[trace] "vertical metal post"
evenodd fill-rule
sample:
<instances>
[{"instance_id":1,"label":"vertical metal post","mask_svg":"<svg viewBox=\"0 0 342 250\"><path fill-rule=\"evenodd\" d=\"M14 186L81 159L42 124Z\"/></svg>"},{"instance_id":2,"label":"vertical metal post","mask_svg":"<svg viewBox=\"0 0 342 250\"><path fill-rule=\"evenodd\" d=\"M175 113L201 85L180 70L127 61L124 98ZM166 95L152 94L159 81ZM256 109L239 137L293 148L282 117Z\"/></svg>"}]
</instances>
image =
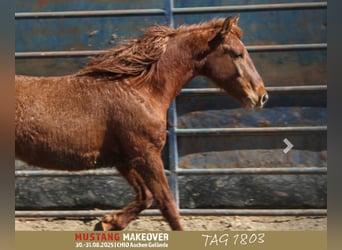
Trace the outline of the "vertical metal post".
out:
<instances>
[{"instance_id":1,"label":"vertical metal post","mask_svg":"<svg viewBox=\"0 0 342 250\"><path fill-rule=\"evenodd\" d=\"M169 157L170 181L170 187L173 193L176 203L179 209L179 194L178 177L177 173L178 167L178 155L177 136L176 132L177 124L176 100L173 100L169 108L168 113L168 135ZM173 16L174 0L165 0L165 6L167 21L170 27L174 27L174 20Z\"/></svg>"},{"instance_id":2,"label":"vertical metal post","mask_svg":"<svg viewBox=\"0 0 342 250\"><path fill-rule=\"evenodd\" d=\"M176 103L177 102L173 101L170 106L168 112L168 138L169 154L169 158L170 180L170 187L174 195L175 200L178 207L179 207L179 195L178 176L177 172L178 168L178 155L177 134L176 135L177 120Z\"/></svg>"},{"instance_id":3,"label":"vertical metal post","mask_svg":"<svg viewBox=\"0 0 342 250\"><path fill-rule=\"evenodd\" d=\"M174 5L174 1L172 0L165 0L165 10L166 14L167 22L168 23L170 27L174 27L174 20L173 13Z\"/></svg>"}]
</instances>

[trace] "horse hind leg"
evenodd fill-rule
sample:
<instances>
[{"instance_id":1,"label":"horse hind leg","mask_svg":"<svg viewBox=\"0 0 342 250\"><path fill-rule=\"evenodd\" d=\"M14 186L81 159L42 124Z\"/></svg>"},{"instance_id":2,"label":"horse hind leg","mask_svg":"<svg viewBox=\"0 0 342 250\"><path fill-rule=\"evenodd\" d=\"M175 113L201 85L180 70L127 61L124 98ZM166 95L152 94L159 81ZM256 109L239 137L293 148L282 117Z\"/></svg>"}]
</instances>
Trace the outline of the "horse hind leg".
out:
<instances>
[{"instance_id":1,"label":"horse hind leg","mask_svg":"<svg viewBox=\"0 0 342 250\"><path fill-rule=\"evenodd\" d=\"M136 171L134 167L121 167L117 169L122 175L135 190L137 195L135 200L130 203L119 212L115 214L108 214L103 217L101 222L97 223L94 230L102 230L106 231L111 230L121 230L125 228L132 220L136 219L137 215L143 210L151 206L153 200L153 196L145 184L141 177Z\"/></svg>"}]
</instances>

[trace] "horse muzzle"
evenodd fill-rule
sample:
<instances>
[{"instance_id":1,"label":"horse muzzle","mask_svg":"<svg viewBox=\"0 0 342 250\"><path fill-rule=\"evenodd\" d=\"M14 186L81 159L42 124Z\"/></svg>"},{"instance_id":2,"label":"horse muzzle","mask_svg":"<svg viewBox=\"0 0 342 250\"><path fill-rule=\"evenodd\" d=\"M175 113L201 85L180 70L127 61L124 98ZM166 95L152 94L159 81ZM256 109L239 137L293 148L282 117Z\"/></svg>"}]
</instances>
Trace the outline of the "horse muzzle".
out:
<instances>
[{"instance_id":1,"label":"horse muzzle","mask_svg":"<svg viewBox=\"0 0 342 250\"><path fill-rule=\"evenodd\" d=\"M267 101L268 101L269 97L267 93L268 92L266 92L259 96L257 95L249 96L243 101L242 106L245 108L263 108L263 107Z\"/></svg>"}]
</instances>

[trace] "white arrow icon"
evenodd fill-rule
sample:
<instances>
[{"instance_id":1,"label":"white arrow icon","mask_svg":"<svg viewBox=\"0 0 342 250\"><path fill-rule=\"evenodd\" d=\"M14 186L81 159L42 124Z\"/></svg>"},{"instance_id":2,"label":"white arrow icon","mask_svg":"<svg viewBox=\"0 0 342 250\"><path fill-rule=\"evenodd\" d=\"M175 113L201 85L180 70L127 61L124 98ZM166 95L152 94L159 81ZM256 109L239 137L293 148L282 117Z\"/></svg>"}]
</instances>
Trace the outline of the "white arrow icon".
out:
<instances>
[{"instance_id":1,"label":"white arrow icon","mask_svg":"<svg viewBox=\"0 0 342 250\"><path fill-rule=\"evenodd\" d=\"M294 145L286 138L282 141L288 146L284 149L283 148L283 152L286 154L292 149Z\"/></svg>"}]
</instances>

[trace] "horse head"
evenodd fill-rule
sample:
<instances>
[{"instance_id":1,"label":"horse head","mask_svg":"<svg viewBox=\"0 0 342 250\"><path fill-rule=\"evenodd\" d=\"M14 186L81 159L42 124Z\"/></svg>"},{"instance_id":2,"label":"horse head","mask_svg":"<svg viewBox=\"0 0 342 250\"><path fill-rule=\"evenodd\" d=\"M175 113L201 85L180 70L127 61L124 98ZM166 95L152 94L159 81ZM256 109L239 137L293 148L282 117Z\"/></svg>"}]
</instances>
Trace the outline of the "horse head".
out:
<instances>
[{"instance_id":1,"label":"horse head","mask_svg":"<svg viewBox=\"0 0 342 250\"><path fill-rule=\"evenodd\" d=\"M224 90L231 96L239 101L245 109L246 108L263 107L269 98L263 82L251 59L247 50L241 40L242 36L242 32L238 25L239 15L234 18L229 17L224 20L222 27L215 31L214 35L209 39L208 43L209 49L206 54L205 58L202 59L201 73L213 81L217 85Z\"/></svg>"}]
</instances>

